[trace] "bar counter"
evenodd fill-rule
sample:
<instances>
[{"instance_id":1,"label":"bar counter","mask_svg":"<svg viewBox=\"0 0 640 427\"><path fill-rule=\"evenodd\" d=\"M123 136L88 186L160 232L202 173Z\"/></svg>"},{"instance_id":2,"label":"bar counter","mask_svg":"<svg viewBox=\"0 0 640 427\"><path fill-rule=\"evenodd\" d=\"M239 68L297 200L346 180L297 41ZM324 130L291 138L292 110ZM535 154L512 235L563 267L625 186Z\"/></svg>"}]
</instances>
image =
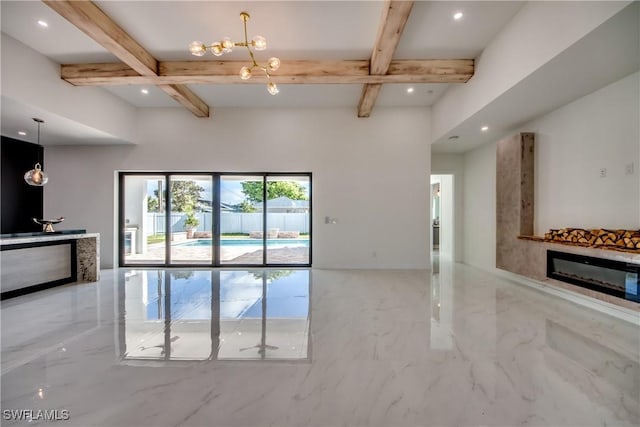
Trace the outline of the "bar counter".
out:
<instances>
[{"instance_id":1,"label":"bar counter","mask_svg":"<svg viewBox=\"0 0 640 427\"><path fill-rule=\"evenodd\" d=\"M100 269L99 264L99 233L87 233L83 230L67 230L55 232L5 234L0 236L0 290L0 299L5 299L65 284L79 282L94 282L99 280Z\"/></svg>"}]
</instances>

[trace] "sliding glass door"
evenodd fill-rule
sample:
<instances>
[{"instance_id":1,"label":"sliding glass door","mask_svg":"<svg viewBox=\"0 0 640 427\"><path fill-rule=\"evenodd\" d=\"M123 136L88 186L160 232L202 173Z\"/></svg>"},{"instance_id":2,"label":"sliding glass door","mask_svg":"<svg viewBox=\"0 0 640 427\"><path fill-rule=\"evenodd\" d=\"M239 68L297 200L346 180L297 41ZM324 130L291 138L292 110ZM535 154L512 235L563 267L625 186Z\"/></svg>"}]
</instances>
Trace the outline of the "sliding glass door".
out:
<instances>
[{"instance_id":1,"label":"sliding glass door","mask_svg":"<svg viewBox=\"0 0 640 427\"><path fill-rule=\"evenodd\" d=\"M166 234L165 230L167 217L166 208L166 175L133 174L124 176L121 180L121 204L120 208L121 238L121 264L136 265L144 264L149 265L166 265Z\"/></svg>"},{"instance_id":2,"label":"sliding glass door","mask_svg":"<svg viewBox=\"0 0 640 427\"><path fill-rule=\"evenodd\" d=\"M129 172L120 174L120 266L253 266L307 266L311 265L311 174L257 173L190 173L172 172L154 173Z\"/></svg>"},{"instance_id":3,"label":"sliding glass door","mask_svg":"<svg viewBox=\"0 0 640 427\"><path fill-rule=\"evenodd\" d=\"M256 208L255 203L262 197L264 176L260 175L220 175L220 265L264 265L264 244L263 239L264 221L263 214Z\"/></svg>"},{"instance_id":4,"label":"sliding glass door","mask_svg":"<svg viewBox=\"0 0 640 427\"><path fill-rule=\"evenodd\" d=\"M213 234L213 179L211 175L169 175L169 181L170 207L171 211L170 224L170 263L179 265L194 264L213 264L212 238Z\"/></svg>"},{"instance_id":5,"label":"sliding glass door","mask_svg":"<svg viewBox=\"0 0 640 427\"><path fill-rule=\"evenodd\" d=\"M310 176L290 176L268 176L266 180L266 222L267 226L266 255L266 263L283 265L290 264L309 264L310 257L309 242L310 220Z\"/></svg>"}]
</instances>

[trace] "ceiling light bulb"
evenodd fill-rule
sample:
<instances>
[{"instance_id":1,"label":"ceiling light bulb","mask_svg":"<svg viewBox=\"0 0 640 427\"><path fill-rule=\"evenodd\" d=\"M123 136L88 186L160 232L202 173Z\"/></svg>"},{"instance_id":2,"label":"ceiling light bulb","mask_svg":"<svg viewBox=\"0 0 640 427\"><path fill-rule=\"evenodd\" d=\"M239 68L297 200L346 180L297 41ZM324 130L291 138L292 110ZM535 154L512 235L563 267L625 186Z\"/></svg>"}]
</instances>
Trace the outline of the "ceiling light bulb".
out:
<instances>
[{"instance_id":1,"label":"ceiling light bulb","mask_svg":"<svg viewBox=\"0 0 640 427\"><path fill-rule=\"evenodd\" d=\"M41 26L46 28L47 26L48 28L48 24L47 22L42 20L38 20L37 23Z\"/></svg>"},{"instance_id":2,"label":"ceiling light bulb","mask_svg":"<svg viewBox=\"0 0 640 427\"><path fill-rule=\"evenodd\" d=\"M22 136L26 136L27 135L26 132L22 131L19 131L18 134Z\"/></svg>"},{"instance_id":3,"label":"ceiling light bulb","mask_svg":"<svg viewBox=\"0 0 640 427\"><path fill-rule=\"evenodd\" d=\"M458 20L462 19L463 15L464 16L462 12L456 12L453 16L454 20Z\"/></svg>"},{"instance_id":4,"label":"ceiling light bulb","mask_svg":"<svg viewBox=\"0 0 640 427\"><path fill-rule=\"evenodd\" d=\"M270 71L276 71L278 70L280 66L280 62L279 58L275 57L271 57L268 61L268 67Z\"/></svg>"},{"instance_id":5,"label":"ceiling light bulb","mask_svg":"<svg viewBox=\"0 0 640 427\"><path fill-rule=\"evenodd\" d=\"M273 81L269 81L268 86L267 84L268 91L271 95L275 95L279 93L279 90L277 86Z\"/></svg>"},{"instance_id":6,"label":"ceiling light bulb","mask_svg":"<svg viewBox=\"0 0 640 427\"><path fill-rule=\"evenodd\" d=\"M141 92L143 95L147 95L149 93L148 89L144 88L142 90L141 88Z\"/></svg>"},{"instance_id":7,"label":"ceiling light bulb","mask_svg":"<svg viewBox=\"0 0 640 427\"><path fill-rule=\"evenodd\" d=\"M265 38L259 35L258 35L253 38L253 44L256 50L259 51L265 50L267 47L267 43Z\"/></svg>"},{"instance_id":8,"label":"ceiling light bulb","mask_svg":"<svg viewBox=\"0 0 640 427\"><path fill-rule=\"evenodd\" d=\"M216 56L220 56L224 53L220 42L213 42L211 46L211 52Z\"/></svg>"},{"instance_id":9,"label":"ceiling light bulb","mask_svg":"<svg viewBox=\"0 0 640 427\"><path fill-rule=\"evenodd\" d=\"M190 53L195 56L203 56L206 52L206 48L204 44L200 41L194 41L190 43L189 48Z\"/></svg>"},{"instance_id":10,"label":"ceiling light bulb","mask_svg":"<svg viewBox=\"0 0 640 427\"><path fill-rule=\"evenodd\" d=\"M414 88L413 87L409 87L408 89L407 87L407 93L409 93L409 94L414 92Z\"/></svg>"},{"instance_id":11,"label":"ceiling light bulb","mask_svg":"<svg viewBox=\"0 0 640 427\"><path fill-rule=\"evenodd\" d=\"M247 80L251 78L252 73L250 68L246 66L243 66L240 71L240 78L243 80Z\"/></svg>"},{"instance_id":12,"label":"ceiling light bulb","mask_svg":"<svg viewBox=\"0 0 640 427\"><path fill-rule=\"evenodd\" d=\"M483 126L481 129L481 131L485 132L489 130L489 127L487 126Z\"/></svg>"},{"instance_id":13,"label":"ceiling light bulb","mask_svg":"<svg viewBox=\"0 0 640 427\"><path fill-rule=\"evenodd\" d=\"M234 46L234 44L230 39L229 37L225 37L222 41L222 44L221 42L223 52L228 53L232 51Z\"/></svg>"}]
</instances>

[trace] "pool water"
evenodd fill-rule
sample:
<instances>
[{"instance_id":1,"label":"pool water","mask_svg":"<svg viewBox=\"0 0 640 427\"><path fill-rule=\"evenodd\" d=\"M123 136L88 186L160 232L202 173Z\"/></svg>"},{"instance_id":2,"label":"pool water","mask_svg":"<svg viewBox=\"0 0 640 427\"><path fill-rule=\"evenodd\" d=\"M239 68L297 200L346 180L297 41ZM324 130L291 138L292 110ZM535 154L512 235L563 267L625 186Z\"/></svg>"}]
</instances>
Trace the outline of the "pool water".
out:
<instances>
[{"instance_id":1,"label":"pool water","mask_svg":"<svg viewBox=\"0 0 640 427\"><path fill-rule=\"evenodd\" d=\"M309 247L309 239L267 239L267 244L269 248L278 247ZM257 246L262 247L262 241L258 239L221 239L221 246ZM212 244L212 239L198 239L174 244L174 246L191 247L210 247Z\"/></svg>"}]
</instances>

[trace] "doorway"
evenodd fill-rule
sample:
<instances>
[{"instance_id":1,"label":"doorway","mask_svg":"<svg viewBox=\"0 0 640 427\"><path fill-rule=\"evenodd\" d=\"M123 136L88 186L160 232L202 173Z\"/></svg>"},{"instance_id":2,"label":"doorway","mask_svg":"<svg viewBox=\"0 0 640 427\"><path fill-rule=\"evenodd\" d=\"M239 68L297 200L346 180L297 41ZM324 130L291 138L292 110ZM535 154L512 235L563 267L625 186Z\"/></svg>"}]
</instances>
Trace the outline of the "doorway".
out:
<instances>
[{"instance_id":1,"label":"doorway","mask_svg":"<svg viewBox=\"0 0 640 427\"><path fill-rule=\"evenodd\" d=\"M454 249L454 176L450 174L445 174L441 175L431 175L431 215L430 219L431 229L432 253L432 258L444 258L453 259Z\"/></svg>"}]
</instances>

